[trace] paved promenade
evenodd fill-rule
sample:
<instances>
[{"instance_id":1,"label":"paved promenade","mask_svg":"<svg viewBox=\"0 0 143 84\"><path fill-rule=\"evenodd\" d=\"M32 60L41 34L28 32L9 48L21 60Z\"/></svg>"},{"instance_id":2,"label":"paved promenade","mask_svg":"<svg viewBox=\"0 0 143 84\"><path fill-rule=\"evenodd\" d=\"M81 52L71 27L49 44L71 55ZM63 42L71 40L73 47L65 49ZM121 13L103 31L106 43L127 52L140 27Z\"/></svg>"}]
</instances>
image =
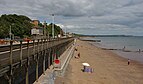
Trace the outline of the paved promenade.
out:
<instances>
[{"instance_id":1,"label":"paved promenade","mask_svg":"<svg viewBox=\"0 0 143 84\"><path fill-rule=\"evenodd\" d=\"M34 84L54 84L55 78L56 80L56 75L63 75L64 73L65 68L64 70L65 67L66 69L67 64L69 61L74 49L74 45L71 46L61 55L59 59L60 61L60 66L58 68L54 68L54 64L53 66L49 66L51 67L45 71L45 74L43 74L39 77L38 81L35 81ZM57 69L58 73L56 71ZM62 73L59 73L60 72Z\"/></svg>"}]
</instances>

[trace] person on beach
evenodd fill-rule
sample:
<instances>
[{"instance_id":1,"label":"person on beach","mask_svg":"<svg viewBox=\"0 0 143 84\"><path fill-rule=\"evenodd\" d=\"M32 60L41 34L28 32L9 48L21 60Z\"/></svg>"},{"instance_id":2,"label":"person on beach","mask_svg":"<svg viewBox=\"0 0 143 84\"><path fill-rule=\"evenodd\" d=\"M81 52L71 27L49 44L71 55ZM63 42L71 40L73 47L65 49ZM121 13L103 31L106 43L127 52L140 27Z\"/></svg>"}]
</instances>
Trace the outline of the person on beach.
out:
<instances>
[{"instance_id":1,"label":"person on beach","mask_svg":"<svg viewBox=\"0 0 143 84\"><path fill-rule=\"evenodd\" d=\"M74 57L78 59L79 57L80 59L80 53L78 53L77 56Z\"/></svg>"},{"instance_id":2,"label":"person on beach","mask_svg":"<svg viewBox=\"0 0 143 84\"><path fill-rule=\"evenodd\" d=\"M123 48L123 51L125 51L125 45Z\"/></svg>"},{"instance_id":3,"label":"person on beach","mask_svg":"<svg viewBox=\"0 0 143 84\"><path fill-rule=\"evenodd\" d=\"M78 53L78 58L80 58L80 53Z\"/></svg>"},{"instance_id":4,"label":"person on beach","mask_svg":"<svg viewBox=\"0 0 143 84\"><path fill-rule=\"evenodd\" d=\"M77 48L75 48L75 51L77 51Z\"/></svg>"},{"instance_id":5,"label":"person on beach","mask_svg":"<svg viewBox=\"0 0 143 84\"><path fill-rule=\"evenodd\" d=\"M128 66L130 63L130 59L128 59Z\"/></svg>"},{"instance_id":6,"label":"person on beach","mask_svg":"<svg viewBox=\"0 0 143 84\"><path fill-rule=\"evenodd\" d=\"M139 50L139 54L141 52L140 48Z\"/></svg>"}]
</instances>

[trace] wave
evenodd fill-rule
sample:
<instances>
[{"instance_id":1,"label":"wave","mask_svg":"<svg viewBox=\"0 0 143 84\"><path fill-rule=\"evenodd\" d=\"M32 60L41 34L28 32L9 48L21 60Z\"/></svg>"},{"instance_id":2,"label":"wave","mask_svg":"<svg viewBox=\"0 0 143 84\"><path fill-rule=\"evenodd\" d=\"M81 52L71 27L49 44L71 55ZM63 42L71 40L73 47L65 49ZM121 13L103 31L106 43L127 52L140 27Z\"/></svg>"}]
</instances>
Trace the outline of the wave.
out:
<instances>
[{"instance_id":1,"label":"wave","mask_svg":"<svg viewBox=\"0 0 143 84\"><path fill-rule=\"evenodd\" d=\"M123 49L119 49L107 48L102 48L100 49L107 50L117 50L125 52L140 52L138 53L142 52L143 52L143 51L139 50L137 51L129 50L125 49L127 50Z\"/></svg>"}]
</instances>

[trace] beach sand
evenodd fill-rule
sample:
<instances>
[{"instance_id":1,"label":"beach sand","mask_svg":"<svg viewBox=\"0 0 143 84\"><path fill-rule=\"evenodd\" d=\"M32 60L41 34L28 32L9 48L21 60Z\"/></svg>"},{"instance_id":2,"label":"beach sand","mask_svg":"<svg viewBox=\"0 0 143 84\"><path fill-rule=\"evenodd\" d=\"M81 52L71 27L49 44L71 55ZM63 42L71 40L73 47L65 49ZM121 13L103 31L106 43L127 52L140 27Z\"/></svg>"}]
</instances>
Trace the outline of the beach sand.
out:
<instances>
[{"instance_id":1,"label":"beach sand","mask_svg":"<svg viewBox=\"0 0 143 84\"><path fill-rule=\"evenodd\" d=\"M127 63L128 59L123 58L119 56L108 50L102 50L102 49L95 46L87 42L77 40L77 51L75 51L74 55L69 64L67 68L64 76L62 77L56 77L55 82L55 84L143 84L143 65L137 62L131 60L131 62L129 66ZM90 64L90 68L93 68L93 72L92 73L88 72L84 72L82 71L83 67L82 63L84 63L85 62ZM80 54L80 58L78 59L74 58L75 55L76 57L79 52Z\"/></svg>"}]
</instances>

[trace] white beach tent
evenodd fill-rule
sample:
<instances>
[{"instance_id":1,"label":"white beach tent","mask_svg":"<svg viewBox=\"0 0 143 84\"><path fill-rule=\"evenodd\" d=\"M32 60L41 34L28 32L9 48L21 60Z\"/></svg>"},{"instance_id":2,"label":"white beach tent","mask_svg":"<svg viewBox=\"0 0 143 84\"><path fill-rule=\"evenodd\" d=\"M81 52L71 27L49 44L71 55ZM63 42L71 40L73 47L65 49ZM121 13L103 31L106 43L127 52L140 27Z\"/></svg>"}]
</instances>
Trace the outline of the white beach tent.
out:
<instances>
[{"instance_id":1,"label":"white beach tent","mask_svg":"<svg viewBox=\"0 0 143 84\"><path fill-rule=\"evenodd\" d=\"M83 66L91 66L87 63L82 63Z\"/></svg>"}]
</instances>

